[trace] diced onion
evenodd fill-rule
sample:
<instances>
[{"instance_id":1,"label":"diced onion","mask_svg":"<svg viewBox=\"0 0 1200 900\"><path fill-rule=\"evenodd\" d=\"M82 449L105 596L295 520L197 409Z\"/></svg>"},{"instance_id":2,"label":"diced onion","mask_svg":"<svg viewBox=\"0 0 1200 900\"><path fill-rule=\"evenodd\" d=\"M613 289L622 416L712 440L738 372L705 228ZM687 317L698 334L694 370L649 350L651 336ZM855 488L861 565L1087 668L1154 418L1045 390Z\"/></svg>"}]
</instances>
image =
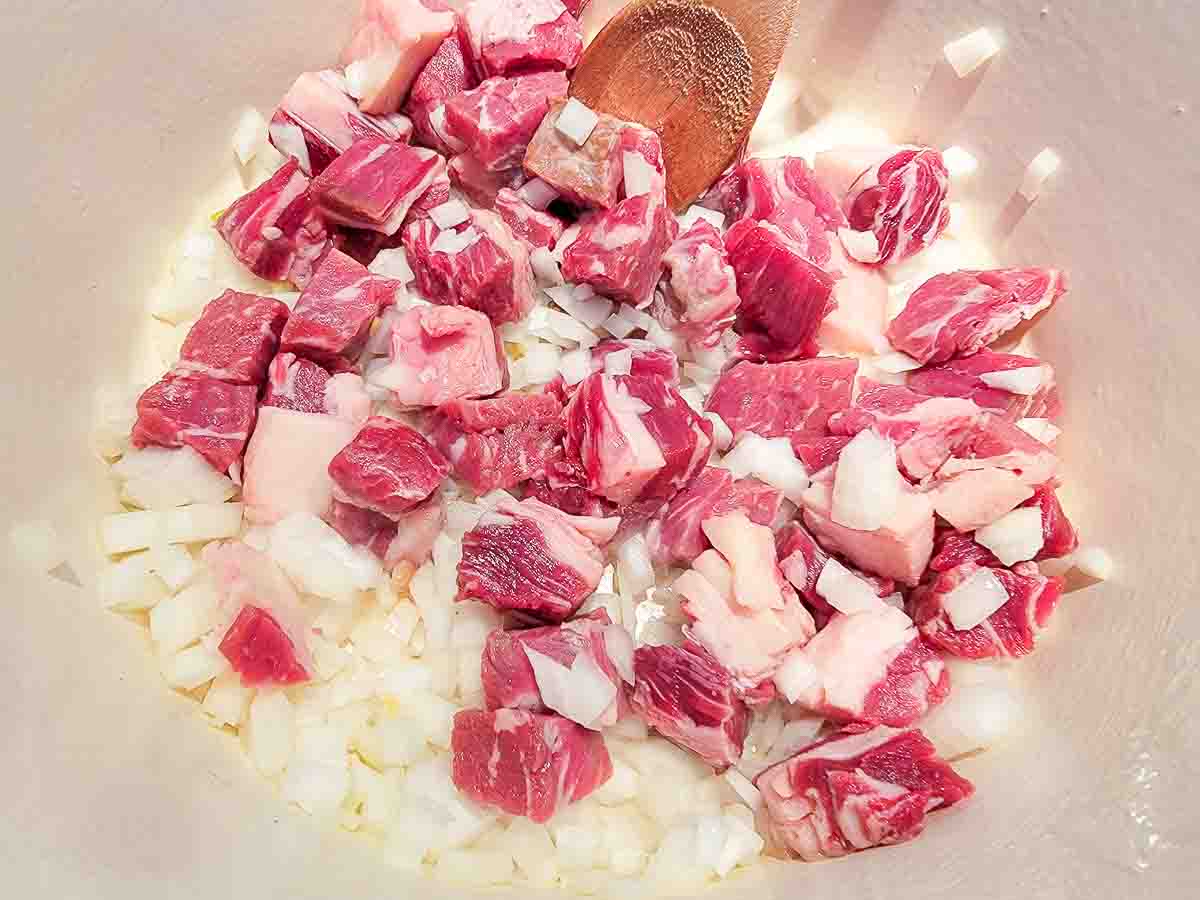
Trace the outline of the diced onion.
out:
<instances>
[{"instance_id":1,"label":"diced onion","mask_svg":"<svg viewBox=\"0 0 1200 900\"><path fill-rule=\"evenodd\" d=\"M734 447L721 461L720 465L730 471L738 478L753 476L779 490L790 501L797 504L809 484L809 475L802 462L796 458L789 439L784 437L767 439L753 433L745 433Z\"/></svg>"},{"instance_id":2,"label":"diced onion","mask_svg":"<svg viewBox=\"0 0 1200 900\"><path fill-rule=\"evenodd\" d=\"M704 411L705 397L701 389L693 385L679 389L679 393L693 410L698 414L702 415Z\"/></svg>"},{"instance_id":3,"label":"diced onion","mask_svg":"<svg viewBox=\"0 0 1200 900\"><path fill-rule=\"evenodd\" d=\"M170 686L179 690L194 690L218 677L229 669L229 663L216 648L200 643L181 651L163 661L163 676Z\"/></svg>"},{"instance_id":4,"label":"diced onion","mask_svg":"<svg viewBox=\"0 0 1200 900\"><path fill-rule=\"evenodd\" d=\"M986 385L1015 394L1026 396L1031 396L1037 393L1042 387L1044 373L1042 366L1030 366L1003 371L984 373L979 376Z\"/></svg>"},{"instance_id":5,"label":"diced onion","mask_svg":"<svg viewBox=\"0 0 1200 900\"><path fill-rule=\"evenodd\" d=\"M521 361L525 378L527 384L536 385L545 384L551 381L559 372L562 359L562 354L560 349L549 344L538 342L532 342L524 346L525 354Z\"/></svg>"},{"instance_id":6,"label":"diced onion","mask_svg":"<svg viewBox=\"0 0 1200 900\"><path fill-rule=\"evenodd\" d=\"M286 768L293 754L295 738L295 714L287 695L281 690L259 691L251 704L247 723L244 733L249 754L253 763L262 774L269 777L280 773Z\"/></svg>"},{"instance_id":7,"label":"diced onion","mask_svg":"<svg viewBox=\"0 0 1200 900\"><path fill-rule=\"evenodd\" d=\"M9 534L10 542L13 552L30 570L42 573L50 572L66 561L66 555L56 528L52 523L46 520L32 520L12 526Z\"/></svg>"},{"instance_id":8,"label":"diced onion","mask_svg":"<svg viewBox=\"0 0 1200 900\"><path fill-rule=\"evenodd\" d=\"M721 416L714 412L706 412L702 415L713 425L713 440L715 448L722 453L726 452L733 443L733 433ZM809 478L805 472L805 482Z\"/></svg>"},{"instance_id":9,"label":"diced onion","mask_svg":"<svg viewBox=\"0 0 1200 900\"><path fill-rule=\"evenodd\" d=\"M540 178L534 178L527 182L518 190L518 194L525 203L535 210L543 211L547 209L554 200L560 195L556 189Z\"/></svg>"},{"instance_id":10,"label":"diced onion","mask_svg":"<svg viewBox=\"0 0 1200 900\"><path fill-rule=\"evenodd\" d=\"M605 627L605 648L608 655L621 678L628 684L633 685L635 681L634 664L634 644L630 634L621 624L614 624Z\"/></svg>"},{"instance_id":11,"label":"diced onion","mask_svg":"<svg viewBox=\"0 0 1200 900\"><path fill-rule=\"evenodd\" d=\"M125 482L122 489L122 499L129 504L148 510L166 510L194 503L221 503L233 496L237 489L231 479L213 469L203 457L189 446L171 449L151 446L132 450L113 466L113 473Z\"/></svg>"},{"instance_id":12,"label":"diced onion","mask_svg":"<svg viewBox=\"0 0 1200 900\"><path fill-rule=\"evenodd\" d=\"M588 652L579 652L569 668L525 644L524 649L534 673L543 703L549 708L585 727L593 727L609 708L617 694L616 686L602 671Z\"/></svg>"},{"instance_id":13,"label":"diced onion","mask_svg":"<svg viewBox=\"0 0 1200 900\"><path fill-rule=\"evenodd\" d=\"M557 263L561 264L566 250L577 240L582 230L578 223L567 228L556 243L552 253L553 258Z\"/></svg>"},{"instance_id":14,"label":"diced onion","mask_svg":"<svg viewBox=\"0 0 1200 900\"><path fill-rule=\"evenodd\" d=\"M563 285L564 281L559 264L555 261L552 251L544 247L538 247L530 252L530 265L539 284L549 286Z\"/></svg>"},{"instance_id":15,"label":"diced onion","mask_svg":"<svg viewBox=\"0 0 1200 900\"><path fill-rule=\"evenodd\" d=\"M652 191L657 174L655 169L645 158L641 153L626 151L623 154L624 180L624 186L626 198L631 198L648 194Z\"/></svg>"},{"instance_id":16,"label":"diced onion","mask_svg":"<svg viewBox=\"0 0 1200 900\"><path fill-rule=\"evenodd\" d=\"M1052 148L1045 148L1034 158L1027 168L1018 192L1027 200L1032 201L1039 196L1045 183L1060 168L1061 160L1058 154Z\"/></svg>"},{"instance_id":17,"label":"diced onion","mask_svg":"<svg viewBox=\"0 0 1200 900\"><path fill-rule=\"evenodd\" d=\"M301 169L308 174L312 171L311 161L306 139L302 130L297 126L287 121L277 121L271 123L269 127L270 140L278 150L286 156L294 157L298 162Z\"/></svg>"},{"instance_id":18,"label":"diced onion","mask_svg":"<svg viewBox=\"0 0 1200 900\"><path fill-rule=\"evenodd\" d=\"M612 352L605 356L604 361L606 373L613 376L629 375L632 369L633 355L632 349L627 348L622 350Z\"/></svg>"},{"instance_id":19,"label":"diced onion","mask_svg":"<svg viewBox=\"0 0 1200 900\"><path fill-rule=\"evenodd\" d=\"M437 227L442 230L451 229L470 220L470 210L462 201L455 198L452 198L446 202L429 210L428 215Z\"/></svg>"},{"instance_id":20,"label":"diced onion","mask_svg":"<svg viewBox=\"0 0 1200 900\"><path fill-rule=\"evenodd\" d=\"M710 222L720 231L724 230L725 220L725 213L698 205L693 205L682 214L678 216L679 233L684 234L692 228L697 221L704 220Z\"/></svg>"},{"instance_id":21,"label":"diced onion","mask_svg":"<svg viewBox=\"0 0 1200 900\"><path fill-rule=\"evenodd\" d=\"M838 236L846 252L851 258L864 263L874 263L880 260L880 250L877 236L871 231L856 231L845 227L838 229Z\"/></svg>"},{"instance_id":22,"label":"diced onion","mask_svg":"<svg viewBox=\"0 0 1200 900\"><path fill-rule=\"evenodd\" d=\"M546 289L545 293L564 311L573 318L584 324L588 330L597 328L608 318L613 308L612 301L593 295L588 296L577 292L577 286L563 285Z\"/></svg>"},{"instance_id":23,"label":"diced onion","mask_svg":"<svg viewBox=\"0 0 1200 900\"><path fill-rule=\"evenodd\" d=\"M901 374L922 368L922 363L899 351L893 351L877 357L871 363L877 368L890 374Z\"/></svg>"},{"instance_id":24,"label":"diced onion","mask_svg":"<svg viewBox=\"0 0 1200 900\"><path fill-rule=\"evenodd\" d=\"M782 695L791 703L795 702L819 680L819 672L809 660L802 650L795 650L787 656L774 677L774 683Z\"/></svg>"},{"instance_id":25,"label":"diced onion","mask_svg":"<svg viewBox=\"0 0 1200 900\"><path fill-rule=\"evenodd\" d=\"M954 629L958 631L967 631L976 627L986 620L1009 600L1008 594L1003 584L989 568L980 568L943 597L943 606Z\"/></svg>"},{"instance_id":26,"label":"diced onion","mask_svg":"<svg viewBox=\"0 0 1200 900\"><path fill-rule=\"evenodd\" d=\"M588 325L572 315L565 314L549 308L546 312L547 323L551 331L563 340L577 343L583 347L592 347L600 340ZM588 303L593 301L584 301Z\"/></svg>"},{"instance_id":27,"label":"diced onion","mask_svg":"<svg viewBox=\"0 0 1200 900\"><path fill-rule=\"evenodd\" d=\"M267 143L268 135L268 123L257 109L249 107L242 112L232 138L233 149L240 163L244 166L250 163L255 157L261 148Z\"/></svg>"},{"instance_id":28,"label":"diced onion","mask_svg":"<svg viewBox=\"0 0 1200 900\"><path fill-rule=\"evenodd\" d=\"M1061 430L1048 419L1044 418L1023 418L1016 423L1018 427L1036 439L1047 445L1053 444L1061 434Z\"/></svg>"},{"instance_id":29,"label":"diced onion","mask_svg":"<svg viewBox=\"0 0 1200 900\"><path fill-rule=\"evenodd\" d=\"M637 329L637 325L623 314L627 307L621 306L617 311L602 323L602 326L609 334L618 339L624 339Z\"/></svg>"},{"instance_id":30,"label":"diced onion","mask_svg":"<svg viewBox=\"0 0 1200 900\"><path fill-rule=\"evenodd\" d=\"M450 230L441 231L430 246L431 251L454 255L470 248L482 238L482 234L473 227L469 227L461 232L457 232Z\"/></svg>"},{"instance_id":31,"label":"diced onion","mask_svg":"<svg viewBox=\"0 0 1200 900\"><path fill-rule=\"evenodd\" d=\"M837 611L848 615L877 608L881 605L881 601L870 584L849 570L835 559L830 559L823 568L816 584L816 591Z\"/></svg>"},{"instance_id":32,"label":"diced onion","mask_svg":"<svg viewBox=\"0 0 1200 900\"><path fill-rule=\"evenodd\" d=\"M946 58L959 78L965 78L998 53L1001 47L997 38L987 28L980 28L945 45L943 49Z\"/></svg>"},{"instance_id":33,"label":"diced onion","mask_svg":"<svg viewBox=\"0 0 1200 900\"><path fill-rule=\"evenodd\" d=\"M1111 555L1101 547L1093 546L1086 546L1077 551L1075 555L1075 566L1083 574L1088 577L1103 581L1111 577L1115 568L1115 564Z\"/></svg>"},{"instance_id":34,"label":"diced onion","mask_svg":"<svg viewBox=\"0 0 1200 900\"><path fill-rule=\"evenodd\" d=\"M846 528L863 531L875 531L882 527L895 513L900 501L902 487L897 467L895 445L868 428L855 436L842 452L837 466L832 499L832 520Z\"/></svg>"},{"instance_id":35,"label":"diced onion","mask_svg":"<svg viewBox=\"0 0 1200 900\"><path fill-rule=\"evenodd\" d=\"M316 516L301 513L288 516L271 530L268 553L305 593L336 600L349 600L355 592L372 588L380 579L380 569L377 561L364 549L350 546L341 535Z\"/></svg>"},{"instance_id":36,"label":"diced onion","mask_svg":"<svg viewBox=\"0 0 1200 900\"><path fill-rule=\"evenodd\" d=\"M941 155L951 178L964 178L976 172L979 166L979 160L960 146L952 146L942 151Z\"/></svg>"},{"instance_id":37,"label":"diced onion","mask_svg":"<svg viewBox=\"0 0 1200 900\"><path fill-rule=\"evenodd\" d=\"M654 569L644 535L636 534L623 542L617 549L617 578L621 594L628 596L638 596L654 586L656 581Z\"/></svg>"},{"instance_id":38,"label":"diced onion","mask_svg":"<svg viewBox=\"0 0 1200 900\"><path fill-rule=\"evenodd\" d=\"M398 281L405 285L412 283L415 279L415 274L408 263L406 251L402 248L382 249L372 262L368 270L373 274Z\"/></svg>"},{"instance_id":39,"label":"diced onion","mask_svg":"<svg viewBox=\"0 0 1200 900\"><path fill-rule=\"evenodd\" d=\"M756 813L763 807L763 801L761 794L751 781L735 768L730 768L722 775L726 782L743 803Z\"/></svg>"},{"instance_id":40,"label":"diced onion","mask_svg":"<svg viewBox=\"0 0 1200 900\"><path fill-rule=\"evenodd\" d=\"M1044 540L1041 509L1035 506L1016 509L983 528L978 529L974 536L975 541L989 550L1006 566L1032 559L1043 548Z\"/></svg>"},{"instance_id":41,"label":"diced onion","mask_svg":"<svg viewBox=\"0 0 1200 900\"><path fill-rule=\"evenodd\" d=\"M578 147L582 147L587 141L599 122L599 117L595 112L574 98L570 98L561 111L555 123L555 129L563 137Z\"/></svg>"}]
</instances>

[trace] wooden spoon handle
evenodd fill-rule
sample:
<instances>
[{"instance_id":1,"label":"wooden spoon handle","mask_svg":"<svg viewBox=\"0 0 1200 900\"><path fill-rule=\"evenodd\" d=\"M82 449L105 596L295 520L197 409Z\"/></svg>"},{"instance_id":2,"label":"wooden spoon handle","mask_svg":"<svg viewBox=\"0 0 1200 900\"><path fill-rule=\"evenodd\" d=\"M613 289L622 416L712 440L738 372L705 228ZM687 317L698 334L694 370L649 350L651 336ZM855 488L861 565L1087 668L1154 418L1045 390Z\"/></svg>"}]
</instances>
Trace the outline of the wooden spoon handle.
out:
<instances>
[{"instance_id":1,"label":"wooden spoon handle","mask_svg":"<svg viewBox=\"0 0 1200 900\"><path fill-rule=\"evenodd\" d=\"M574 75L570 93L591 108L651 127L662 137L668 174L668 199L677 212L691 203L734 161L758 115L785 48L798 0L638 0L617 14L591 43Z\"/></svg>"}]
</instances>

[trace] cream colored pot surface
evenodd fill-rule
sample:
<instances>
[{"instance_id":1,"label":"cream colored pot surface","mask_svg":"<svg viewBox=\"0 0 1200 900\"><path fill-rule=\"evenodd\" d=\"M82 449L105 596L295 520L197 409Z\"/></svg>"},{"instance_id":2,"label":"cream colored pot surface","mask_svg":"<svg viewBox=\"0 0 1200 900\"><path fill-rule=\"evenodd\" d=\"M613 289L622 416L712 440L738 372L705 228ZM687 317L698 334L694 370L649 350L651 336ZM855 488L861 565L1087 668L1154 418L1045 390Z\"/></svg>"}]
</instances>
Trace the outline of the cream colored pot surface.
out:
<instances>
[{"instance_id":1,"label":"cream colored pot surface","mask_svg":"<svg viewBox=\"0 0 1200 900\"><path fill-rule=\"evenodd\" d=\"M898 134L969 147L983 162L972 197L1004 236L995 248L1003 262L1060 264L1073 275L1073 292L1042 327L1040 349L1056 365L1066 398L1067 503L1090 541L1108 547L1120 565L1113 581L1069 596L1040 652L1020 666L1030 699L1021 737L964 767L980 788L975 802L936 818L923 840L833 864L770 867L769 892L800 897L1126 898L1200 895L1200 737L1196 672L1200 659L1196 515L1200 310L1195 284L1200 200L1200 75L1193 47L1200 11L1194 0L814 0L803 5L787 65L790 127L801 128L830 109L850 107ZM327 64L347 31L352 2L77 1L6 4L0 11L3 46L4 293L0 301L3 525L36 515L50 516L71 539L72 560L87 585L101 472L86 448L93 392L99 384L125 381L140 343L148 292L182 223L230 163L229 136L240 105L272 106L296 72ZM432 896L447 890L429 883L414 890L359 843L289 813L223 737L203 724L193 704L165 690L141 630L99 609L88 590L28 575L4 553L5 627L0 632L0 869L6 896L164 898ZM1007 48L983 73L958 82L939 55L944 42L982 24L1004 30ZM1031 209L1012 199L1025 164L1046 144L1059 149L1065 167ZM728 886L729 895L765 893L756 881Z\"/></svg>"}]
</instances>

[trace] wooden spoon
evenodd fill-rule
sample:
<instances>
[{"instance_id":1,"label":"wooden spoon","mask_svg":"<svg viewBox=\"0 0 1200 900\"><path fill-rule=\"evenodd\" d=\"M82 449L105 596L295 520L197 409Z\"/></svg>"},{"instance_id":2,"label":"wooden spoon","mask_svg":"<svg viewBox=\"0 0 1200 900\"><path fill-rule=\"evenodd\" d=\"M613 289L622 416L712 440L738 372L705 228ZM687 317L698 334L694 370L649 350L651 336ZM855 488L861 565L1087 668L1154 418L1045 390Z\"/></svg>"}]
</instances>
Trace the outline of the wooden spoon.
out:
<instances>
[{"instance_id":1,"label":"wooden spoon","mask_svg":"<svg viewBox=\"0 0 1200 900\"><path fill-rule=\"evenodd\" d=\"M673 209L680 212L701 195L736 158L759 113L787 43L798 0L634 0L604 27L587 49L573 77L570 94L590 108L645 125L657 132L663 141L668 177L668 199Z\"/></svg>"}]
</instances>

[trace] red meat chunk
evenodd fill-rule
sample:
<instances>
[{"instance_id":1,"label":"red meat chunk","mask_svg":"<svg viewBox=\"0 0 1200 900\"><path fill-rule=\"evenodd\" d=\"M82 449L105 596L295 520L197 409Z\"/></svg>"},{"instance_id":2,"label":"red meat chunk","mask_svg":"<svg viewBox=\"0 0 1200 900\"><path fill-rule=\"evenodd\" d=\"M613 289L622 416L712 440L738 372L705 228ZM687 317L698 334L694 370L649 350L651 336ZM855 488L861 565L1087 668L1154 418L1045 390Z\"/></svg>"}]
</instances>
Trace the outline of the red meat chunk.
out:
<instances>
[{"instance_id":1,"label":"red meat chunk","mask_svg":"<svg viewBox=\"0 0 1200 900\"><path fill-rule=\"evenodd\" d=\"M440 494L436 494L423 503L394 518L333 499L324 518L346 541L355 546L364 547L377 557L389 572L397 570L402 566L407 567L410 574L430 559L435 541L446 525L445 506Z\"/></svg>"},{"instance_id":2,"label":"red meat chunk","mask_svg":"<svg viewBox=\"0 0 1200 900\"><path fill-rule=\"evenodd\" d=\"M491 171L485 168L470 152L455 155L450 161L448 167L449 178L453 185L473 203L482 208L489 209L494 206L499 192L505 188L516 189L525 183L525 175L519 167L497 171Z\"/></svg>"},{"instance_id":3,"label":"red meat chunk","mask_svg":"<svg viewBox=\"0 0 1200 900\"><path fill-rule=\"evenodd\" d=\"M467 7L464 16L466 32L479 70L487 76L519 74L525 72L573 69L581 56L583 44L582 31L577 20L559 0L507 0L503 3L477 0Z\"/></svg>"},{"instance_id":4,"label":"red meat chunk","mask_svg":"<svg viewBox=\"0 0 1200 900\"><path fill-rule=\"evenodd\" d=\"M858 364L854 358L822 357L816 359L759 365L746 362L739 363L722 374L707 401L706 409L720 416L736 437L751 432L767 438L792 436L802 432L824 433L830 416L850 407Z\"/></svg>"},{"instance_id":5,"label":"red meat chunk","mask_svg":"<svg viewBox=\"0 0 1200 900\"><path fill-rule=\"evenodd\" d=\"M520 503L506 500L484 515L463 540L463 557L458 569L458 600L480 600L498 609L524 611L547 621L558 622L570 617L595 590L604 570L605 558L599 547L613 539L619 520L570 516L533 498Z\"/></svg>"},{"instance_id":6,"label":"red meat chunk","mask_svg":"<svg viewBox=\"0 0 1200 900\"><path fill-rule=\"evenodd\" d=\"M190 446L199 453L217 470L225 473L232 464L241 458L255 424L257 389L254 385L233 385L201 375L178 376L169 374L142 394L137 403L138 416L131 435L134 447L159 446L171 448Z\"/></svg>"},{"instance_id":7,"label":"red meat chunk","mask_svg":"<svg viewBox=\"0 0 1200 900\"><path fill-rule=\"evenodd\" d=\"M328 251L331 244L324 219L318 211L309 191L310 184L295 159L290 159L268 180L232 204L218 219L216 227L235 255L250 271L262 278L274 281L289 281L300 288L304 288Z\"/></svg>"},{"instance_id":8,"label":"red meat chunk","mask_svg":"<svg viewBox=\"0 0 1200 900\"><path fill-rule=\"evenodd\" d=\"M852 186L843 204L850 229L856 232L871 232L875 246L870 252L862 252L853 244L847 243L847 251L860 262L882 264L904 260L932 244L949 224L950 216L947 200L950 178L940 153L929 148L903 148L863 173Z\"/></svg>"},{"instance_id":9,"label":"red meat chunk","mask_svg":"<svg viewBox=\"0 0 1200 900\"><path fill-rule=\"evenodd\" d=\"M364 346L374 320L384 305L392 300L393 283L372 275L361 265L339 251L333 250L300 296L282 334L280 352L291 352L334 368L343 368L346 360L354 359Z\"/></svg>"},{"instance_id":10,"label":"red meat chunk","mask_svg":"<svg viewBox=\"0 0 1200 900\"><path fill-rule=\"evenodd\" d=\"M261 405L277 407L308 413L325 413L329 411L326 404L326 387L331 377L328 371L316 363L298 357L292 353L283 353L275 357L268 370L266 386Z\"/></svg>"},{"instance_id":11,"label":"red meat chunk","mask_svg":"<svg viewBox=\"0 0 1200 900\"><path fill-rule=\"evenodd\" d=\"M516 236L531 249L541 247L552 249L564 233L566 226L561 219L550 213L534 209L519 196L517 192L509 188L504 188L498 192L495 202L495 210Z\"/></svg>"},{"instance_id":12,"label":"red meat chunk","mask_svg":"<svg viewBox=\"0 0 1200 900\"><path fill-rule=\"evenodd\" d=\"M447 134L445 126L445 103L451 98L477 86L478 81L464 52L466 37L460 26L444 40L414 82L404 109L412 121L415 141L450 156L465 149Z\"/></svg>"},{"instance_id":13,"label":"red meat chunk","mask_svg":"<svg viewBox=\"0 0 1200 900\"><path fill-rule=\"evenodd\" d=\"M755 782L765 801L767 830L771 843L806 861L839 857L872 847L891 845L914 839L923 831L927 812L949 807L972 796L974 787L937 756L933 745L917 730L901 731L878 726L868 731L846 730L813 743L788 760L774 766L759 775Z\"/></svg>"},{"instance_id":14,"label":"red meat chunk","mask_svg":"<svg viewBox=\"0 0 1200 900\"><path fill-rule=\"evenodd\" d=\"M227 290L223 295L207 304L200 318L190 330L182 346L176 373L202 375L232 384L262 384L266 378L268 366L274 356L289 313L288 307L278 300Z\"/></svg>"},{"instance_id":15,"label":"red meat chunk","mask_svg":"<svg viewBox=\"0 0 1200 900\"><path fill-rule=\"evenodd\" d=\"M452 736L452 777L457 789L477 802L542 824L565 806L585 798L612 777L612 763L602 736L560 716L535 714L523 710L501 709L493 711L465 710L455 714Z\"/></svg>"},{"instance_id":16,"label":"red meat chunk","mask_svg":"<svg viewBox=\"0 0 1200 900\"><path fill-rule=\"evenodd\" d=\"M810 474L816 474L837 462L842 451L852 438L841 436L826 436L818 432L804 432L793 435L791 441L794 454L803 463Z\"/></svg>"},{"instance_id":17,"label":"red meat chunk","mask_svg":"<svg viewBox=\"0 0 1200 900\"><path fill-rule=\"evenodd\" d=\"M835 615L835 610L816 590L816 584L830 557L811 534L797 521L780 528L776 535L776 547L778 563L782 573L814 612L818 626L823 627ZM893 580L867 574L853 568L848 567L858 577L872 585L881 599L896 593L896 585Z\"/></svg>"},{"instance_id":18,"label":"red meat chunk","mask_svg":"<svg viewBox=\"0 0 1200 900\"><path fill-rule=\"evenodd\" d=\"M290 685L307 682L310 676L297 659L294 645L275 619L266 611L256 606L245 605L219 644L219 649L229 662L233 670L239 674L244 685L255 686L267 684Z\"/></svg>"},{"instance_id":19,"label":"red meat chunk","mask_svg":"<svg viewBox=\"0 0 1200 900\"><path fill-rule=\"evenodd\" d=\"M985 349L964 357L953 359L941 365L922 369L909 375L907 386L918 393L939 397L958 397L971 400L980 408L1014 421L1027 417L1055 418L1058 414L1058 396L1052 366L1037 359L1013 354L1001 354ZM983 378L993 373L1003 373L1032 369L1038 369L1039 382L1033 393L1022 393L988 384Z\"/></svg>"},{"instance_id":20,"label":"red meat chunk","mask_svg":"<svg viewBox=\"0 0 1200 900\"><path fill-rule=\"evenodd\" d=\"M499 77L488 78L477 87L454 96L445 103L445 127L448 135L470 150L472 157L484 168L495 173L521 166L530 141L547 114L550 102L567 94L567 77L561 72L545 72L511 78Z\"/></svg>"},{"instance_id":21,"label":"red meat chunk","mask_svg":"<svg viewBox=\"0 0 1200 900\"><path fill-rule=\"evenodd\" d=\"M329 474L333 481L335 499L392 517L399 516L426 500L444 481L450 470L449 462L420 433L396 421L381 417L373 417L367 421L356 437L329 463Z\"/></svg>"},{"instance_id":22,"label":"red meat chunk","mask_svg":"<svg viewBox=\"0 0 1200 900\"><path fill-rule=\"evenodd\" d=\"M638 647L634 654L635 687L630 699L635 712L664 737L697 755L714 768L724 770L740 759L749 724L749 715L745 703L735 694L732 677L700 646L688 643L681 647L664 645Z\"/></svg>"},{"instance_id":23,"label":"red meat chunk","mask_svg":"<svg viewBox=\"0 0 1200 900\"><path fill-rule=\"evenodd\" d=\"M558 133L556 125L568 99L562 98L551 103L550 110L529 144L524 164L527 171L540 178L577 206L610 209L619 202L623 178L623 153L626 148L621 138L627 128L642 129L608 114L598 113L598 124L581 148Z\"/></svg>"},{"instance_id":24,"label":"red meat chunk","mask_svg":"<svg viewBox=\"0 0 1200 900\"><path fill-rule=\"evenodd\" d=\"M699 219L687 233L677 238L664 255L663 262L670 274L667 298L675 329L692 342L705 347L715 346L726 329L733 324L740 299L737 293L736 277L731 266L721 233L709 222Z\"/></svg>"},{"instance_id":25,"label":"red meat chunk","mask_svg":"<svg viewBox=\"0 0 1200 900\"><path fill-rule=\"evenodd\" d=\"M559 452L563 435L562 406L556 397L546 394L510 394L489 400L473 401L454 401L440 408L432 426L432 438L440 450L452 463L456 477L466 481L479 495L498 489L507 489L544 474L548 461Z\"/></svg>"},{"instance_id":26,"label":"red meat chunk","mask_svg":"<svg viewBox=\"0 0 1200 900\"><path fill-rule=\"evenodd\" d=\"M565 446L568 456L581 462L586 475L588 490L617 504L628 504L639 499L668 499L684 487L707 462L713 446L711 424L696 414L674 387L659 377L594 374L581 383L567 409Z\"/></svg>"},{"instance_id":27,"label":"red meat chunk","mask_svg":"<svg viewBox=\"0 0 1200 900\"><path fill-rule=\"evenodd\" d=\"M835 305L832 295L834 279L808 260L800 247L776 226L745 219L732 226L724 238L737 281L737 290L741 300L735 328L742 337L738 351L747 358L763 361L778 362L817 355L815 337L823 320Z\"/></svg>"},{"instance_id":28,"label":"red meat chunk","mask_svg":"<svg viewBox=\"0 0 1200 900\"><path fill-rule=\"evenodd\" d=\"M397 114L378 116L363 113L348 92L345 78L335 70L326 70L301 74L285 95L271 120L269 133L272 144L283 154L295 158L306 175L318 175L360 138L371 136L394 142L407 142L412 132L412 123L404 116Z\"/></svg>"},{"instance_id":29,"label":"red meat chunk","mask_svg":"<svg viewBox=\"0 0 1200 900\"><path fill-rule=\"evenodd\" d=\"M893 346L923 363L939 363L954 357L976 353L1020 324L1052 306L1067 290L1066 274L1056 269L1027 268L984 271L963 271L933 276L910 296L904 309L888 326L887 337Z\"/></svg>"}]
</instances>

